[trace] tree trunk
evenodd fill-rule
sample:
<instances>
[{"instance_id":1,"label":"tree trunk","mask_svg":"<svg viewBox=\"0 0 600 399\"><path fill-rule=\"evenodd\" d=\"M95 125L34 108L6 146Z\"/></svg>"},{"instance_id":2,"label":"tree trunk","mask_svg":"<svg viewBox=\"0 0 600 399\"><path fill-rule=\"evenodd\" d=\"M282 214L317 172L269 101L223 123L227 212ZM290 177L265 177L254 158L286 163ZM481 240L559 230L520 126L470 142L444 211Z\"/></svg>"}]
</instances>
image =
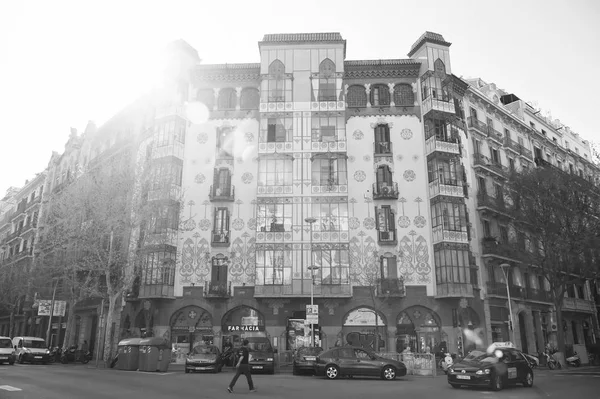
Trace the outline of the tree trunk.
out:
<instances>
[{"instance_id":1,"label":"tree trunk","mask_svg":"<svg viewBox=\"0 0 600 399\"><path fill-rule=\"evenodd\" d=\"M12 309L10 314L9 325L9 337L13 337L15 336L14 325L15 323L14 318L15 314L14 309Z\"/></svg>"},{"instance_id":2,"label":"tree trunk","mask_svg":"<svg viewBox=\"0 0 600 399\"><path fill-rule=\"evenodd\" d=\"M556 308L557 326L557 335L558 351L564 354L565 352L565 332L563 327L562 304L562 300L561 303L555 303Z\"/></svg>"},{"instance_id":3,"label":"tree trunk","mask_svg":"<svg viewBox=\"0 0 600 399\"><path fill-rule=\"evenodd\" d=\"M121 293L118 293L109 295L108 302L109 305L107 310L105 319L106 321L104 324L102 333L104 334L104 354L103 358L106 364L108 365L114 356L113 355L113 350L116 345L115 338L118 338L117 329L115 325L115 329L114 334L111 334L112 330L112 325L117 319L116 314L115 314L118 309L117 305L117 301L120 300Z\"/></svg>"},{"instance_id":4,"label":"tree trunk","mask_svg":"<svg viewBox=\"0 0 600 399\"><path fill-rule=\"evenodd\" d=\"M63 342L63 347L68 348L73 345L78 345L78 337L75 337L73 333L73 329L75 322L75 300L68 301L67 307L68 311L67 315L67 319L64 339Z\"/></svg>"}]
</instances>

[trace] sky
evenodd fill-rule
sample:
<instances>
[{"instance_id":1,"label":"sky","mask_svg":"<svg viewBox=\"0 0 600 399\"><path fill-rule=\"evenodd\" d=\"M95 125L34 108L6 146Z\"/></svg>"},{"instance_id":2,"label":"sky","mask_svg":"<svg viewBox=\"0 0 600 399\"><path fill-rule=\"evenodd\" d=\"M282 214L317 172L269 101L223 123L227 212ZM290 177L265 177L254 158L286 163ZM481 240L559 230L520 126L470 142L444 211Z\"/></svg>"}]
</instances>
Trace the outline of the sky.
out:
<instances>
[{"instance_id":1,"label":"sky","mask_svg":"<svg viewBox=\"0 0 600 399\"><path fill-rule=\"evenodd\" d=\"M495 0L452 0L440 1L372 0L367 2L331 0L274 1L260 0L195 1L113 0L22 0L0 2L0 198L9 186L20 186L47 167L52 151L62 152L72 127L82 132L90 119L99 126L123 107L155 85L159 77L162 51L169 42L182 38L196 48L203 63L259 62L258 43L265 33L340 32L347 41L347 60L405 58L412 44L427 30L439 33L451 44L452 73L465 77L478 77L537 105L590 141L600 141L600 133L596 121L596 96L600 91L600 80L593 77L600 63L600 0Z\"/></svg>"}]
</instances>

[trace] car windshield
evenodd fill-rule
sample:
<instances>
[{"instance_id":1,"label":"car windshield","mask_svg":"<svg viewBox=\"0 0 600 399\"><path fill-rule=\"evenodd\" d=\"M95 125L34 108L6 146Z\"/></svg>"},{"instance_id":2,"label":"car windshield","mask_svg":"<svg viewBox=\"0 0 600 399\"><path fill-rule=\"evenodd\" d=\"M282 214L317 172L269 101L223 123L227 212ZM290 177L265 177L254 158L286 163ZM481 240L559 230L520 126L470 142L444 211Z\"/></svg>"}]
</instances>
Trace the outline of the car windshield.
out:
<instances>
[{"instance_id":1,"label":"car windshield","mask_svg":"<svg viewBox=\"0 0 600 399\"><path fill-rule=\"evenodd\" d=\"M199 345L201 346L196 346L193 350L193 354L217 354L217 348L213 346L207 346Z\"/></svg>"},{"instance_id":2,"label":"car windshield","mask_svg":"<svg viewBox=\"0 0 600 399\"><path fill-rule=\"evenodd\" d=\"M469 359L467 359L468 356L463 360L468 361L475 362L488 363L497 362L498 358L494 355L490 355L484 352L481 352L480 354Z\"/></svg>"},{"instance_id":3,"label":"car windshield","mask_svg":"<svg viewBox=\"0 0 600 399\"><path fill-rule=\"evenodd\" d=\"M24 340L23 343L23 347L28 348L45 348L46 346L45 341L41 340Z\"/></svg>"},{"instance_id":4,"label":"car windshield","mask_svg":"<svg viewBox=\"0 0 600 399\"><path fill-rule=\"evenodd\" d=\"M302 347L298 349L297 354L300 355L316 355L320 354L323 350L323 348L317 347Z\"/></svg>"},{"instance_id":5,"label":"car windshield","mask_svg":"<svg viewBox=\"0 0 600 399\"><path fill-rule=\"evenodd\" d=\"M481 357L482 355L486 355L486 353L482 351L474 350L473 350L466 356L465 356L464 360L473 360L473 359Z\"/></svg>"},{"instance_id":6,"label":"car windshield","mask_svg":"<svg viewBox=\"0 0 600 399\"><path fill-rule=\"evenodd\" d=\"M272 352L272 347L270 342L268 338L264 337L250 337L252 338L247 338L249 342L249 343L248 347L250 351L267 352Z\"/></svg>"},{"instance_id":7,"label":"car windshield","mask_svg":"<svg viewBox=\"0 0 600 399\"><path fill-rule=\"evenodd\" d=\"M12 341L9 339L0 339L0 348L11 348L12 346Z\"/></svg>"}]
</instances>

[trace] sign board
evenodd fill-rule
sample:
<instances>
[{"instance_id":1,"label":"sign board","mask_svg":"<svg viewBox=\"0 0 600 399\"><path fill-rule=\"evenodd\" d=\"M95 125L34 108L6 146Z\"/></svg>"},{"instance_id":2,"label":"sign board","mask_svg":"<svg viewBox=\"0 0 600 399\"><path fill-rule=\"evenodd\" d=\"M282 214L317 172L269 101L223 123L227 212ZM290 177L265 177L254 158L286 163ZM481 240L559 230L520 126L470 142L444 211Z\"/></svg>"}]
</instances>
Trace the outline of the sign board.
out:
<instances>
[{"instance_id":1,"label":"sign board","mask_svg":"<svg viewBox=\"0 0 600 399\"><path fill-rule=\"evenodd\" d=\"M227 332L246 332L261 331L265 328L260 326L256 325L227 325Z\"/></svg>"},{"instance_id":2,"label":"sign board","mask_svg":"<svg viewBox=\"0 0 600 399\"><path fill-rule=\"evenodd\" d=\"M241 317L241 325L250 326L258 326L259 322L258 317L254 316L248 316L244 317Z\"/></svg>"},{"instance_id":3,"label":"sign board","mask_svg":"<svg viewBox=\"0 0 600 399\"><path fill-rule=\"evenodd\" d=\"M49 316L52 308L52 300L39 300L38 305L38 316ZM66 301L54 301L53 316L59 316L64 317L66 310Z\"/></svg>"},{"instance_id":4,"label":"sign board","mask_svg":"<svg viewBox=\"0 0 600 399\"><path fill-rule=\"evenodd\" d=\"M318 324L319 322L319 314L318 305L306 305L306 324Z\"/></svg>"}]
</instances>

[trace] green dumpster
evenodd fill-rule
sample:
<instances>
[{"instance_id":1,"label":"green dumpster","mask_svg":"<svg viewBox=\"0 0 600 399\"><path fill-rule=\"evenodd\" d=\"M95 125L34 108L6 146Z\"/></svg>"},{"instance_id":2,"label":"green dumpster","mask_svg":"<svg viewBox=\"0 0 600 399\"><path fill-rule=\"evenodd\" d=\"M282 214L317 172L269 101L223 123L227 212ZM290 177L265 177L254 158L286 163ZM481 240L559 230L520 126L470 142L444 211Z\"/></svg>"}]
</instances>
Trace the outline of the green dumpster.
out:
<instances>
[{"instance_id":1,"label":"green dumpster","mask_svg":"<svg viewBox=\"0 0 600 399\"><path fill-rule=\"evenodd\" d=\"M116 368L120 370L134 371L138 369L139 365L139 349L141 338L130 338L120 341L118 344L118 360Z\"/></svg>"},{"instance_id":2,"label":"green dumpster","mask_svg":"<svg viewBox=\"0 0 600 399\"><path fill-rule=\"evenodd\" d=\"M171 352L170 345L166 339L157 337L150 337L152 338L147 338L140 341L139 364L139 370L152 372L157 371L166 372L168 368L171 358Z\"/></svg>"}]
</instances>

